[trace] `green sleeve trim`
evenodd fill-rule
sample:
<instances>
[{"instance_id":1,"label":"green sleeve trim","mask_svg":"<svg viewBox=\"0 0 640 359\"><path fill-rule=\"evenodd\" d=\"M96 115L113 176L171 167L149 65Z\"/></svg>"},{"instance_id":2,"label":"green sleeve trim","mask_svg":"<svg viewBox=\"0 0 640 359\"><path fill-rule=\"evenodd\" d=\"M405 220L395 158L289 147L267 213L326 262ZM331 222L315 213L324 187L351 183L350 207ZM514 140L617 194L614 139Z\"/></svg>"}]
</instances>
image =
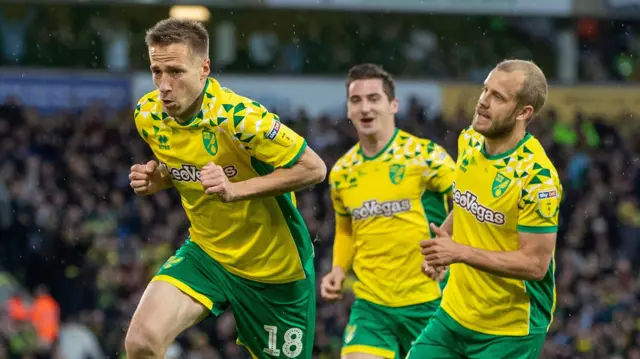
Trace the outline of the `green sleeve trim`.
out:
<instances>
[{"instance_id":1,"label":"green sleeve trim","mask_svg":"<svg viewBox=\"0 0 640 359\"><path fill-rule=\"evenodd\" d=\"M450 186L445 189L445 190L440 193L442 194L446 194L450 193L453 187L453 185L450 185Z\"/></svg>"},{"instance_id":2,"label":"green sleeve trim","mask_svg":"<svg viewBox=\"0 0 640 359\"><path fill-rule=\"evenodd\" d=\"M307 144L306 140L303 139L303 143L297 154L295 155L293 159L291 159L288 163L283 166L285 168L290 168L297 162L304 152L307 146Z\"/></svg>"},{"instance_id":3,"label":"green sleeve trim","mask_svg":"<svg viewBox=\"0 0 640 359\"><path fill-rule=\"evenodd\" d=\"M341 213L337 211L335 211L336 214L343 217L350 217L350 214Z\"/></svg>"},{"instance_id":4,"label":"green sleeve trim","mask_svg":"<svg viewBox=\"0 0 640 359\"><path fill-rule=\"evenodd\" d=\"M528 226L518 225L517 228L518 232L530 233L543 234L549 233L553 233L557 232L557 226Z\"/></svg>"}]
</instances>

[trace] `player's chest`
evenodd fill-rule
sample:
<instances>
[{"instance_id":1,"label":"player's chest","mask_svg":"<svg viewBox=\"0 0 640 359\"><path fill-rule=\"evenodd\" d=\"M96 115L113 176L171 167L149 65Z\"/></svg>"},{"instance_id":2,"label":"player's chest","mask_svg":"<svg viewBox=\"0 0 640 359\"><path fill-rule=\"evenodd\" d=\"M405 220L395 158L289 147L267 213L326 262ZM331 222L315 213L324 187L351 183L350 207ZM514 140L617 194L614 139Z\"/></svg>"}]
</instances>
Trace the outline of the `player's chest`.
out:
<instances>
[{"instance_id":1,"label":"player's chest","mask_svg":"<svg viewBox=\"0 0 640 359\"><path fill-rule=\"evenodd\" d=\"M247 169L248 156L244 156L242 151L234 141L217 129L207 129L185 130L166 127L155 131L154 136L149 136L149 143L154 153L159 160L167 169L174 183L185 185L200 183L200 172L203 167L211 162L222 167L229 179L234 180L251 175Z\"/></svg>"},{"instance_id":2,"label":"player's chest","mask_svg":"<svg viewBox=\"0 0 640 359\"><path fill-rule=\"evenodd\" d=\"M418 198L422 195L423 188L421 181L425 168L415 165L408 165L404 163L394 162L383 163L379 162L365 162L340 175L342 183L340 187L340 195L345 205L349 208L356 208L361 206L365 203L373 201L382 202L411 200Z\"/></svg>"},{"instance_id":3,"label":"player's chest","mask_svg":"<svg viewBox=\"0 0 640 359\"><path fill-rule=\"evenodd\" d=\"M516 171L503 163L486 159L482 154L478 153L473 157L459 158L457 165L456 174L453 191L453 201L456 206L475 218L480 222L502 225L506 223L506 219L517 214L521 188L521 179Z\"/></svg>"}]
</instances>

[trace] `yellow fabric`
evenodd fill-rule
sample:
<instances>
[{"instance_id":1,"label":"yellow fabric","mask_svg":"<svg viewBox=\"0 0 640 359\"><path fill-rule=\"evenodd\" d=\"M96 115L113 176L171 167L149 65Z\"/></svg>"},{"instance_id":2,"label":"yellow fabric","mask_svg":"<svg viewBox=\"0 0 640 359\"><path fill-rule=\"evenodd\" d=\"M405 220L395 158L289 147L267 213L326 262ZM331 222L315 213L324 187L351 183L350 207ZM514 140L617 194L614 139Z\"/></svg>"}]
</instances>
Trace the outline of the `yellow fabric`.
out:
<instances>
[{"instance_id":1,"label":"yellow fabric","mask_svg":"<svg viewBox=\"0 0 640 359\"><path fill-rule=\"evenodd\" d=\"M337 214L335 216L335 237L333 249L333 266L340 266L345 271L349 271L353 262L353 258L355 254L355 246L351 231L351 221L350 217Z\"/></svg>"}]
</instances>

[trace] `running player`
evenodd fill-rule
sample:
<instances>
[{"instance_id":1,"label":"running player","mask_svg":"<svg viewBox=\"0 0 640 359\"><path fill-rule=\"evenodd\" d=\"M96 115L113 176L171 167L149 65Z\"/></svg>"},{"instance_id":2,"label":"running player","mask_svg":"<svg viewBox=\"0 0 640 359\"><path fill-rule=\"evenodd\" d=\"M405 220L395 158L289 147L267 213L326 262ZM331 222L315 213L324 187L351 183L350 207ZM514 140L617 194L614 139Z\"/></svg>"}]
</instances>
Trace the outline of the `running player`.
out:
<instances>
[{"instance_id":1,"label":"running player","mask_svg":"<svg viewBox=\"0 0 640 359\"><path fill-rule=\"evenodd\" d=\"M420 242L429 274L434 276L439 268L450 265L450 277L444 292L440 310L419 337L411 351L409 359L455 359L460 358L483 359L505 358L514 359L538 358L551 322L556 301L554 280L555 264L553 257L555 248L559 205L562 189L557 172L538 140L525 131L526 127L545 104L548 84L543 73L532 61L508 60L497 65L487 78L478 102L472 126L461 133L458 140L459 154L453 192L454 206L453 212L441 227L432 226L437 239Z\"/></svg>"},{"instance_id":2,"label":"running player","mask_svg":"<svg viewBox=\"0 0 640 359\"><path fill-rule=\"evenodd\" d=\"M363 63L350 69L347 81L348 116L357 130L359 142L337 161L330 174L331 195L336 215L336 233L334 246L332 271L324 277L321 286L321 294L326 301L340 299L345 273L353 267L358 280L354 287L356 298L344 336L342 357L352 359L381 358L404 358L412 344L439 306L441 291L438 283L421 274L419 266L424 259L417 249L421 239L430 237L429 222L440 223L446 218L448 205L446 198L451 188L455 172L455 163L442 147L429 140L419 138L396 128L394 118L398 108L394 82L390 75L377 66Z\"/></svg>"},{"instance_id":3,"label":"running player","mask_svg":"<svg viewBox=\"0 0 640 359\"><path fill-rule=\"evenodd\" d=\"M246 346L254 358L311 358L315 321L315 291L312 243L306 227L294 204L293 191L322 181L327 173L322 160L306 146L305 140L281 123L276 115L268 111L260 104L222 87L216 80L209 78L208 33L198 22L169 19L160 22L148 31L146 36L154 82L158 89L142 97L135 110L135 125L160 162L132 166L131 185L139 195L148 195L173 186L179 192L190 224L190 236L180 249L167 261L148 285L134 314L125 341L127 356L131 358L164 358L166 349L178 334L209 314L218 315L231 305L237 323L239 344Z\"/></svg>"}]
</instances>

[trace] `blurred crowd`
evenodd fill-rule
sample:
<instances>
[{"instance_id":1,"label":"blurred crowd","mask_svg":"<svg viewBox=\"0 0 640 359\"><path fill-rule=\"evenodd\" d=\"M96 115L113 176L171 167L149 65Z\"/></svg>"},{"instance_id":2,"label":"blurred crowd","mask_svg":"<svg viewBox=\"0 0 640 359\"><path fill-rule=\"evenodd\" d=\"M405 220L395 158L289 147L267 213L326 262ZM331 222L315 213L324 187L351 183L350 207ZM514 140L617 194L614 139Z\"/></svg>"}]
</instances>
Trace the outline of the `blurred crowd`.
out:
<instances>
[{"instance_id":1,"label":"blurred crowd","mask_svg":"<svg viewBox=\"0 0 640 359\"><path fill-rule=\"evenodd\" d=\"M352 64L365 61L385 64L385 68L399 77L416 78L483 80L486 70L502 59L513 57L532 59L543 68L549 79L559 79L559 64L571 61L580 81L640 81L640 39L637 20L571 18L551 18L524 16L470 16L458 14L322 11L262 8L210 8L211 18L206 24L210 31L212 68L217 72L234 73L342 75ZM0 65L5 66L89 69L104 69L115 72L140 71L148 68L147 51L143 40L145 31L169 13L169 5L137 5L85 4L81 6L58 4L30 5L20 3L0 4ZM561 40L567 32L576 38L569 44ZM566 60L559 60L561 53Z\"/></svg>"},{"instance_id":2,"label":"blurred crowd","mask_svg":"<svg viewBox=\"0 0 640 359\"><path fill-rule=\"evenodd\" d=\"M0 109L0 265L22 284L12 292L0 311L0 359L37 358L82 359L124 358L123 341L127 324L150 277L186 238L188 225L176 191L166 191L147 198L135 197L127 184L130 165L150 160L151 154L135 131L131 112L110 113L96 105L80 113L59 113L46 117L10 99ZM576 113L576 119L560 119L549 108L529 128L542 142L560 172L565 190L561 211L561 223L556 257L558 302L555 319L542 357L547 359L594 358L607 359L640 358L640 295L638 269L640 248L640 126L633 119L612 124L604 119ZM247 359L247 354L235 344L235 322L230 312L216 318L209 318L177 339L167 354L167 358L208 359ZM315 241L318 279L330 269L333 233L333 216L326 182L298 194L300 210ZM338 157L356 141L351 125L345 118L310 118L301 110L296 118L281 119L305 137L331 167ZM398 119L399 128L436 140L455 156L457 133L470 122L470 115L461 109L455 118L428 117L419 102L411 102L407 117ZM315 352L317 359L338 359L342 332L347 322L352 297L349 293L342 302L329 304L318 298ZM347 280L347 291L354 280Z\"/></svg>"}]
</instances>

